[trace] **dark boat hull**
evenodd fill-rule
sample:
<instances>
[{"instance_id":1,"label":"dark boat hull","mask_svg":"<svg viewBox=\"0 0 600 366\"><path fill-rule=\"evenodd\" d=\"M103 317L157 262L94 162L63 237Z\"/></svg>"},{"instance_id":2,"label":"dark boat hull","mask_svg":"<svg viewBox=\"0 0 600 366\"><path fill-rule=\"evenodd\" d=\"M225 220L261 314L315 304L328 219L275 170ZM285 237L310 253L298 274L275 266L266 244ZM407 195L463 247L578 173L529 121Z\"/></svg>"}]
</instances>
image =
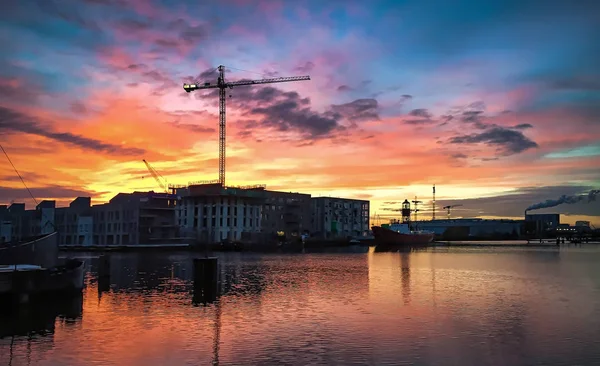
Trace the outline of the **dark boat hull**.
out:
<instances>
[{"instance_id":1,"label":"dark boat hull","mask_svg":"<svg viewBox=\"0 0 600 366\"><path fill-rule=\"evenodd\" d=\"M43 268L36 268L12 270L11 267L5 267L0 273L0 303L6 303L6 300L17 299L23 295L27 295L28 298L33 298L60 293L74 293L81 292L84 286L84 262L80 260L70 259L64 264L49 269Z\"/></svg>"},{"instance_id":2,"label":"dark boat hull","mask_svg":"<svg viewBox=\"0 0 600 366\"><path fill-rule=\"evenodd\" d=\"M403 234L380 226L373 226L372 228L375 244L378 247L424 247L429 245L433 241L434 235L433 233Z\"/></svg>"}]
</instances>

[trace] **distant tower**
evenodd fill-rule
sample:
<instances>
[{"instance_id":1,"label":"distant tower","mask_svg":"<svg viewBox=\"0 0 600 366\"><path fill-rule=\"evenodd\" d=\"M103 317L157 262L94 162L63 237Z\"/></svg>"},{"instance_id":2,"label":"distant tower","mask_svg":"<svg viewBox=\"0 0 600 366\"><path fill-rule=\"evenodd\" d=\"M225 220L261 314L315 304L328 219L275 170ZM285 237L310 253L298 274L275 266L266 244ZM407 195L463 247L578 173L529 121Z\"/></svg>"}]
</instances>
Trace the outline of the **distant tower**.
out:
<instances>
[{"instance_id":1,"label":"distant tower","mask_svg":"<svg viewBox=\"0 0 600 366\"><path fill-rule=\"evenodd\" d=\"M410 221L411 212L410 203L408 200L405 200L402 204L402 208L401 212L402 214L402 223L407 223L407 225Z\"/></svg>"},{"instance_id":2,"label":"distant tower","mask_svg":"<svg viewBox=\"0 0 600 366\"><path fill-rule=\"evenodd\" d=\"M435 183L433 186L433 201L432 203L433 207L432 220L435 220L436 218L436 209L435 190Z\"/></svg>"},{"instance_id":3,"label":"distant tower","mask_svg":"<svg viewBox=\"0 0 600 366\"><path fill-rule=\"evenodd\" d=\"M415 196L415 200L412 201L412 202L414 205L415 209L412 211L415 212L415 223L418 222L418 216L417 216L419 211L418 206L418 204L422 203L422 201L417 200L417 196Z\"/></svg>"}]
</instances>

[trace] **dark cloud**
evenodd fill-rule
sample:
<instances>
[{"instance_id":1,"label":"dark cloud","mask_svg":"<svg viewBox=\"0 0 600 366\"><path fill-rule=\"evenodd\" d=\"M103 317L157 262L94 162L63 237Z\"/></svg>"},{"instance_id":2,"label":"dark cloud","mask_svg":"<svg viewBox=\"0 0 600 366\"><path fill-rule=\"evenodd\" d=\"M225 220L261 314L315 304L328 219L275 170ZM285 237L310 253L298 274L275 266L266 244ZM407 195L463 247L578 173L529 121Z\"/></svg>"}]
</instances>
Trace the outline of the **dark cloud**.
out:
<instances>
[{"instance_id":1,"label":"dark cloud","mask_svg":"<svg viewBox=\"0 0 600 366\"><path fill-rule=\"evenodd\" d=\"M448 141L454 144L471 144L484 143L498 148L498 153L505 155L510 155L520 153L529 149L538 147L538 144L524 136L522 132L503 128L501 127L495 127L481 133L477 133L468 135L455 136Z\"/></svg>"},{"instance_id":2,"label":"dark cloud","mask_svg":"<svg viewBox=\"0 0 600 366\"><path fill-rule=\"evenodd\" d=\"M64 198L73 199L80 196L88 197L97 195L102 193L85 191L80 189L49 185L51 186L35 187L29 187L32 194L37 200L53 198L59 199ZM7 204L13 200L16 202L30 201L31 197L26 188L16 188L0 187L0 202L4 202Z\"/></svg>"},{"instance_id":3,"label":"dark cloud","mask_svg":"<svg viewBox=\"0 0 600 366\"><path fill-rule=\"evenodd\" d=\"M489 127L489 125L484 122L484 111L477 110L474 110L470 111L464 111L460 117L460 120L464 122L472 124L475 127L479 129L485 129Z\"/></svg>"},{"instance_id":4,"label":"dark cloud","mask_svg":"<svg viewBox=\"0 0 600 366\"><path fill-rule=\"evenodd\" d=\"M343 92L352 91L353 89L347 85L341 85L336 89L340 92Z\"/></svg>"},{"instance_id":5,"label":"dark cloud","mask_svg":"<svg viewBox=\"0 0 600 366\"><path fill-rule=\"evenodd\" d=\"M358 99L349 103L338 105L332 105L331 110L339 116L348 120L357 122L361 121L380 120L378 112L378 101L375 99Z\"/></svg>"},{"instance_id":6,"label":"dark cloud","mask_svg":"<svg viewBox=\"0 0 600 366\"><path fill-rule=\"evenodd\" d=\"M455 154L451 154L451 157L455 159L465 159L469 157L466 154L462 153L453 153Z\"/></svg>"},{"instance_id":7,"label":"dark cloud","mask_svg":"<svg viewBox=\"0 0 600 366\"><path fill-rule=\"evenodd\" d=\"M404 124L416 126L426 125L435 122L434 120L426 119L408 119L403 121Z\"/></svg>"},{"instance_id":8,"label":"dark cloud","mask_svg":"<svg viewBox=\"0 0 600 366\"><path fill-rule=\"evenodd\" d=\"M35 172L19 171L19 173L25 182L30 183L43 181L46 177L46 176ZM15 174L11 174L13 175L0 176L0 182L17 182L21 183L20 178ZM9 154L10 156L10 152L15 152L11 148Z\"/></svg>"},{"instance_id":9,"label":"dark cloud","mask_svg":"<svg viewBox=\"0 0 600 366\"><path fill-rule=\"evenodd\" d=\"M356 127L357 122L380 119L378 100L371 98L358 99L344 104L332 105L323 113L315 111L311 108L311 102L309 98L303 98L296 92L287 92L271 86L256 86L252 87L242 86L228 90L228 109L232 112L232 108L247 118L255 117L251 120L240 121L240 125L244 131L239 132L239 137L246 138L252 136L251 130L256 128L265 127L281 131L292 131L299 132L303 138L317 138L330 137L335 133L340 133L350 127ZM217 88L193 92L196 99L205 101L209 105L215 105L219 97L219 90ZM186 82L194 81L209 82L216 79L216 73L214 69L204 70L198 77L185 77ZM343 126L342 121L350 121L350 126Z\"/></svg>"},{"instance_id":10,"label":"dark cloud","mask_svg":"<svg viewBox=\"0 0 600 366\"><path fill-rule=\"evenodd\" d=\"M323 137L335 130L340 128L337 118L329 117L325 114L321 114L313 111L307 107L303 107L299 101L292 98L287 98L287 100L276 102L266 107L258 107L251 110L252 114L262 115L264 118L261 123L264 126L271 127L281 131L287 131L292 130L299 131L305 134L305 137L316 138Z\"/></svg>"},{"instance_id":11,"label":"dark cloud","mask_svg":"<svg viewBox=\"0 0 600 366\"><path fill-rule=\"evenodd\" d=\"M480 101L477 101L472 103L465 106L455 107L453 108L444 115L442 123L445 124L453 120L458 121L469 124L479 129L485 129L491 127L491 125L487 124L485 114L486 107L484 102Z\"/></svg>"},{"instance_id":12,"label":"dark cloud","mask_svg":"<svg viewBox=\"0 0 600 366\"><path fill-rule=\"evenodd\" d=\"M197 75L193 76L187 76L183 78L184 83L203 83L207 82L216 83L219 75L219 71L214 67L203 71ZM226 74L226 80L228 79ZM198 95L198 93L195 94Z\"/></svg>"},{"instance_id":13,"label":"dark cloud","mask_svg":"<svg viewBox=\"0 0 600 366\"><path fill-rule=\"evenodd\" d=\"M411 95L405 94L401 96L401 100L405 101L408 100L413 99L413 96Z\"/></svg>"},{"instance_id":14,"label":"dark cloud","mask_svg":"<svg viewBox=\"0 0 600 366\"><path fill-rule=\"evenodd\" d=\"M521 188L512 193L490 197L456 200L439 200L438 202L440 207L448 205L462 204L463 206L452 210L459 215L466 217L484 216L515 217L523 217L525 209L530 205L563 196L564 195L568 196L586 194L591 190L598 187L584 186L546 186L544 187L533 187ZM552 208L537 210L530 213L557 213L573 215L583 215L600 216L600 201L588 203L583 201L580 203L557 206Z\"/></svg>"},{"instance_id":15,"label":"dark cloud","mask_svg":"<svg viewBox=\"0 0 600 366\"><path fill-rule=\"evenodd\" d=\"M432 116L427 109L413 109L413 110L409 112L410 117L411 116L420 117L427 119L430 119Z\"/></svg>"},{"instance_id":16,"label":"dark cloud","mask_svg":"<svg viewBox=\"0 0 600 366\"><path fill-rule=\"evenodd\" d=\"M92 150L109 154L124 155L141 155L145 153L144 149L125 147L74 134L67 132L55 132L34 118L22 114L13 110L2 107L0 107L0 131L3 135L17 132L42 136L59 142L77 146L84 149Z\"/></svg>"},{"instance_id":17,"label":"dark cloud","mask_svg":"<svg viewBox=\"0 0 600 366\"><path fill-rule=\"evenodd\" d=\"M424 125L436 122L436 121L432 119L432 114L426 109L415 109L411 110L408 114L409 117L418 117L416 118L405 119L403 123L410 125Z\"/></svg>"},{"instance_id":18,"label":"dark cloud","mask_svg":"<svg viewBox=\"0 0 600 366\"><path fill-rule=\"evenodd\" d=\"M271 86L244 87L235 88L227 92L233 97L228 100L228 110L234 109L239 113L248 117L253 115L259 119L241 121L240 126L247 131L257 128L264 127L281 131L292 131L300 133L303 138L312 139L330 137L333 133L342 131L346 128L340 123L343 119L351 117L362 118L372 112L372 108L366 108L365 104L356 103L351 107L346 106L345 114L331 110L321 113L311 110L311 103L309 98L303 98L296 92L287 92ZM210 104L217 103L219 91L215 89L211 89L204 92L196 92L195 97L200 100L208 100ZM251 136L251 132L241 132L239 136Z\"/></svg>"},{"instance_id":19,"label":"dark cloud","mask_svg":"<svg viewBox=\"0 0 600 366\"><path fill-rule=\"evenodd\" d=\"M314 69L315 65L313 62L312 62L309 61L304 64L296 67L295 69L294 67L294 72L305 74L309 73Z\"/></svg>"},{"instance_id":20,"label":"dark cloud","mask_svg":"<svg viewBox=\"0 0 600 366\"><path fill-rule=\"evenodd\" d=\"M513 129L523 130L533 128L533 126L531 124L527 123L522 123L524 124L520 124L510 127Z\"/></svg>"},{"instance_id":21,"label":"dark cloud","mask_svg":"<svg viewBox=\"0 0 600 366\"><path fill-rule=\"evenodd\" d=\"M180 129L182 129L190 131L196 133L209 133L216 132L216 129L188 123L182 123L174 121L172 122L166 122L171 126Z\"/></svg>"}]
</instances>

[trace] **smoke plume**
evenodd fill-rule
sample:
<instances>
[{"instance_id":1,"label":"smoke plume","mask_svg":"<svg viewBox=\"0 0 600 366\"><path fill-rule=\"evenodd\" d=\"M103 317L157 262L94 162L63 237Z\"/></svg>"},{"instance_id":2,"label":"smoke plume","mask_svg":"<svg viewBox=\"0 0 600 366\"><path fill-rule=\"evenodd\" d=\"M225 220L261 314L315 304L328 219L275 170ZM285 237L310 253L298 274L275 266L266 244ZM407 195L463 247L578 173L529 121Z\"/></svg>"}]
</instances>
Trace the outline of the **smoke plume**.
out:
<instances>
[{"instance_id":1,"label":"smoke plume","mask_svg":"<svg viewBox=\"0 0 600 366\"><path fill-rule=\"evenodd\" d=\"M587 200L588 203L592 202L596 200L596 195L600 194L600 190L592 190L586 195L578 195L570 196L562 195L559 199L555 200L546 200L545 202L537 203L528 207L525 211L528 211L540 209L554 207L563 204L572 204Z\"/></svg>"}]
</instances>

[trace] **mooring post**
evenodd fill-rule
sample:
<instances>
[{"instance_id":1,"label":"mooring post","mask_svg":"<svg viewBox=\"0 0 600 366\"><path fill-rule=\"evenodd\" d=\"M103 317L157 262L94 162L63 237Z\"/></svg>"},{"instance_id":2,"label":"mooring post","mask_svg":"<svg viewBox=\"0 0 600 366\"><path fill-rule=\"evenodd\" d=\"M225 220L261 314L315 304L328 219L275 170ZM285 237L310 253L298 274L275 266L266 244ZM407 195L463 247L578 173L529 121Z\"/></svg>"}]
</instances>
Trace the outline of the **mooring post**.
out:
<instances>
[{"instance_id":1,"label":"mooring post","mask_svg":"<svg viewBox=\"0 0 600 366\"><path fill-rule=\"evenodd\" d=\"M99 257L98 278L98 291L101 292L108 291L110 288L110 256L104 254Z\"/></svg>"},{"instance_id":2,"label":"mooring post","mask_svg":"<svg viewBox=\"0 0 600 366\"><path fill-rule=\"evenodd\" d=\"M194 301L209 302L214 301L218 295L218 286L219 278L218 261L218 257L206 257L202 258L194 258Z\"/></svg>"}]
</instances>

